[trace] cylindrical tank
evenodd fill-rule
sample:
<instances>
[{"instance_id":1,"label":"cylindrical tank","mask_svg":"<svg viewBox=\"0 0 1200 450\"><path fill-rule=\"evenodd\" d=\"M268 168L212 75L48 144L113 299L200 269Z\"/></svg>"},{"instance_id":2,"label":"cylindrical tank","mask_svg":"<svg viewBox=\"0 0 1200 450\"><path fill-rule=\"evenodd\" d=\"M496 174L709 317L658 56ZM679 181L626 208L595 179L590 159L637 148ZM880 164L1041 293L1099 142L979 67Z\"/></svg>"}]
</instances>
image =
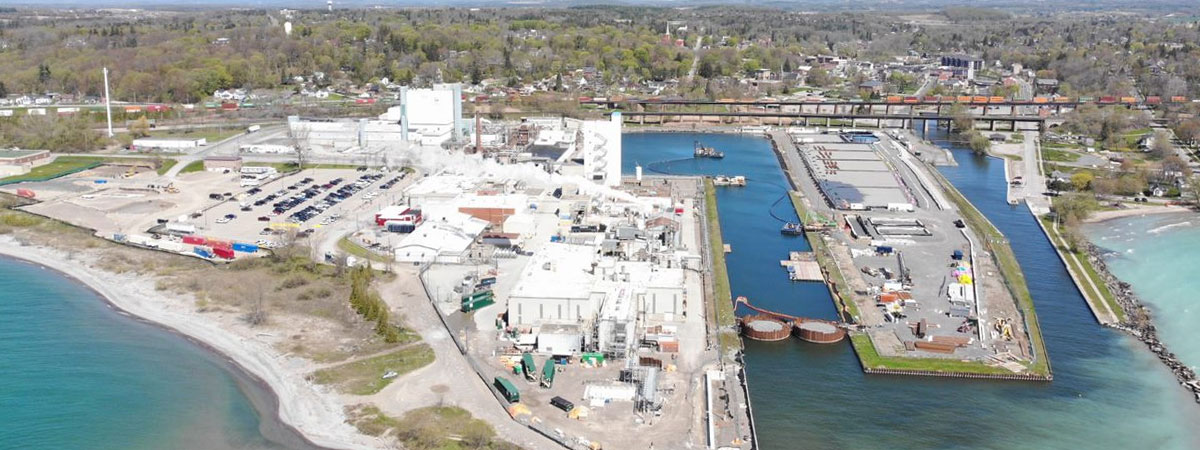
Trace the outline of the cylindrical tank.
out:
<instances>
[{"instance_id":1,"label":"cylindrical tank","mask_svg":"<svg viewBox=\"0 0 1200 450\"><path fill-rule=\"evenodd\" d=\"M794 326L797 336L802 340L809 342L823 344L840 342L845 336L845 332L842 328L838 327L833 324L821 321L807 321L796 323Z\"/></svg>"},{"instance_id":2,"label":"cylindrical tank","mask_svg":"<svg viewBox=\"0 0 1200 450\"><path fill-rule=\"evenodd\" d=\"M740 318L742 332L745 337L752 339L762 341L780 341L788 338L791 334L789 324L774 318L767 315L753 315Z\"/></svg>"}]
</instances>

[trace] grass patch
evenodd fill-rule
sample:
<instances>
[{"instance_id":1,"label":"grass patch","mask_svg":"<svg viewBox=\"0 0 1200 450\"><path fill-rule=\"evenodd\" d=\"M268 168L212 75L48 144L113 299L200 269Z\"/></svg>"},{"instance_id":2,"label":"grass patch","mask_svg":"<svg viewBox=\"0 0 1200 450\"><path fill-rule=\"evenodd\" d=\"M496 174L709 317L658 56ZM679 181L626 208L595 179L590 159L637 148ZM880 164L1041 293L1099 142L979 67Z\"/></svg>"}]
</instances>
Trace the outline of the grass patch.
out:
<instances>
[{"instance_id":1,"label":"grass patch","mask_svg":"<svg viewBox=\"0 0 1200 450\"><path fill-rule=\"evenodd\" d=\"M864 368L875 369L915 370L955 373L965 373L995 375L1013 374L1009 370L999 367L991 366L975 361L966 361L957 359L892 357L886 357L879 355L871 340L870 336L864 333L852 333L850 336L851 342Z\"/></svg>"},{"instance_id":2,"label":"grass patch","mask_svg":"<svg viewBox=\"0 0 1200 450\"><path fill-rule=\"evenodd\" d=\"M399 419L388 416L376 406L368 404L346 407L348 422L357 428L362 433L373 436L395 438L404 448L453 450L464 449L487 449L504 450L520 448L496 438L496 434L493 428L483 420L473 418L469 412L461 408L452 406L435 406L416 409L408 412Z\"/></svg>"},{"instance_id":3,"label":"grass patch","mask_svg":"<svg viewBox=\"0 0 1200 450\"><path fill-rule=\"evenodd\" d=\"M204 164L202 160L198 160L190 163L185 166L180 170L179 174L191 173L204 171Z\"/></svg>"},{"instance_id":4,"label":"grass patch","mask_svg":"<svg viewBox=\"0 0 1200 450\"><path fill-rule=\"evenodd\" d=\"M1086 285L1077 286L1081 291L1085 291L1084 296L1085 300L1091 302L1097 296L1111 309L1119 322L1124 322L1126 318L1125 312L1116 299L1085 253L1076 252L1071 250L1063 237L1054 227L1053 221L1044 217L1039 217L1050 238L1051 242L1057 251L1075 255L1075 259L1063 258L1071 272L1089 279L1096 288L1095 292ZM1097 310L1103 309L1096 305Z\"/></svg>"},{"instance_id":5,"label":"grass patch","mask_svg":"<svg viewBox=\"0 0 1200 450\"><path fill-rule=\"evenodd\" d=\"M405 448L450 450L469 449L515 449L520 447L497 439L494 429L484 421L473 417L469 412L459 407L447 406L433 406L409 411L400 419L394 434L403 443Z\"/></svg>"},{"instance_id":6,"label":"grass patch","mask_svg":"<svg viewBox=\"0 0 1200 450\"><path fill-rule=\"evenodd\" d=\"M711 249L714 283L714 302L719 341L722 348L722 355L726 354L729 348L741 347L740 339L732 329L736 322L736 318L725 259L724 247L720 223L715 190L712 180L705 178L705 192L706 219L709 225L709 238Z\"/></svg>"},{"instance_id":7,"label":"grass patch","mask_svg":"<svg viewBox=\"0 0 1200 450\"><path fill-rule=\"evenodd\" d=\"M8 184L26 181L42 181L67 175L96 167L104 163L104 158L85 156L59 156L49 163L34 168L28 173L21 175L16 175L0 179L0 183Z\"/></svg>"},{"instance_id":8,"label":"grass patch","mask_svg":"<svg viewBox=\"0 0 1200 450\"><path fill-rule=\"evenodd\" d=\"M942 187L952 201L956 204L963 219L974 232L983 239L982 246L991 252L1005 284L1017 302L1018 309L1024 317L1035 359L1029 370L1034 374L1047 376L1051 374L1051 367L1033 302L1025 277L1007 240L1002 233L947 180L937 170L930 170L932 175Z\"/></svg>"},{"instance_id":9,"label":"grass patch","mask_svg":"<svg viewBox=\"0 0 1200 450\"><path fill-rule=\"evenodd\" d=\"M149 132L150 137L157 138L206 139L207 143L211 145L232 137L246 132L246 129L241 127L200 127L196 128L182 129L158 130L156 129Z\"/></svg>"},{"instance_id":10,"label":"grass patch","mask_svg":"<svg viewBox=\"0 0 1200 450\"><path fill-rule=\"evenodd\" d=\"M1080 157L1080 155L1076 153L1062 149L1043 146L1042 153L1043 160L1058 162L1076 162Z\"/></svg>"},{"instance_id":11,"label":"grass patch","mask_svg":"<svg viewBox=\"0 0 1200 450\"><path fill-rule=\"evenodd\" d=\"M435 354L427 344L420 344L390 353L347 363L333 367L316 371L312 375L313 381L319 384L335 386L341 392L357 395L369 395L377 393L392 382L395 378L383 380L382 376L389 371L394 371L401 375L425 366L433 362Z\"/></svg>"},{"instance_id":12,"label":"grass patch","mask_svg":"<svg viewBox=\"0 0 1200 450\"><path fill-rule=\"evenodd\" d=\"M179 162L174 159L163 159L162 164L157 170L157 175L164 175Z\"/></svg>"},{"instance_id":13,"label":"grass patch","mask_svg":"<svg viewBox=\"0 0 1200 450\"><path fill-rule=\"evenodd\" d=\"M344 237L337 242L337 247L348 254L362 259L366 259L370 261L382 263L387 263L391 262L386 256L378 254L354 242L347 237Z\"/></svg>"}]
</instances>

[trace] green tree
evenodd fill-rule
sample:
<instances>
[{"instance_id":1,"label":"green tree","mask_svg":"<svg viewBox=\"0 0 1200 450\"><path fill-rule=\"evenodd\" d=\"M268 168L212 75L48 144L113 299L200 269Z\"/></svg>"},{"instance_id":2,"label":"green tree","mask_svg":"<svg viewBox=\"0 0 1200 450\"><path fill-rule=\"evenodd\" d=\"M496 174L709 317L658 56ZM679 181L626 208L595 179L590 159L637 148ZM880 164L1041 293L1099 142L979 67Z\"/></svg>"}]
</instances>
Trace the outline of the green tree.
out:
<instances>
[{"instance_id":1,"label":"green tree","mask_svg":"<svg viewBox=\"0 0 1200 450\"><path fill-rule=\"evenodd\" d=\"M967 133L967 139L969 147L977 154L986 154L990 149L991 143L990 139L977 131L973 130Z\"/></svg>"}]
</instances>

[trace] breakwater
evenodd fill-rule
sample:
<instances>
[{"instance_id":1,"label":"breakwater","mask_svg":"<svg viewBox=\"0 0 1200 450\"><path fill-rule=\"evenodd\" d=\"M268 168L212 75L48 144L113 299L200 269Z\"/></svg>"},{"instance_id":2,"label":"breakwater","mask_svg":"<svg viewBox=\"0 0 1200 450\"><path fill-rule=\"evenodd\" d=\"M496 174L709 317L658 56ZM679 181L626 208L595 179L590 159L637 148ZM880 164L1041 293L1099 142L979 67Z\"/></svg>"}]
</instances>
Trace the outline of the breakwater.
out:
<instances>
[{"instance_id":1,"label":"breakwater","mask_svg":"<svg viewBox=\"0 0 1200 450\"><path fill-rule=\"evenodd\" d=\"M1101 249L1092 243L1087 243L1085 248L1088 259L1113 295L1118 304L1126 313L1126 320L1120 323L1106 325L1112 328L1122 330L1141 342L1173 373L1180 385L1191 392L1196 402L1200 404L1200 383L1194 370L1178 358L1158 336L1158 331L1153 323L1151 311L1140 300L1130 284L1115 277L1108 268Z\"/></svg>"}]
</instances>

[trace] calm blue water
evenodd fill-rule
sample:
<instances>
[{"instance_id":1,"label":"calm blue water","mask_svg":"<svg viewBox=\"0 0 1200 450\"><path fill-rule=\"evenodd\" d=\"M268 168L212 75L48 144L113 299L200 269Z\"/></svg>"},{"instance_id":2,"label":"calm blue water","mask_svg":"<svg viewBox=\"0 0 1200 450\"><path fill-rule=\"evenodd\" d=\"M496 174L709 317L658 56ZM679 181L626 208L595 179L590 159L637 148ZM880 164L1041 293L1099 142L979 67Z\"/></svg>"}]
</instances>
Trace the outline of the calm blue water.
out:
<instances>
[{"instance_id":1,"label":"calm blue water","mask_svg":"<svg viewBox=\"0 0 1200 450\"><path fill-rule=\"evenodd\" d=\"M1200 342L1197 326L1200 321L1200 298L1196 294L1200 289L1200 265L1196 264L1200 249L1200 216L1194 213L1176 214L1126 218L1086 225L1084 230L1091 241L1108 251L1106 263L1115 276L1130 283L1140 299L1151 308L1159 336L1183 362L1193 367L1200 366Z\"/></svg>"},{"instance_id":2,"label":"calm blue water","mask_svg":"<svg viewBox=\"0 0 1200 450\"><path fill-rule=\"evenodd\" d=\"M774 343L746 342L747 370L760 441L764 449L987 448L1037 448L1041 449L1110 448L1179 449L1200 448L1200 437L1194 425L1200 422L1200 409L1187 398L1167 371L1133 340L1097 325L1028 210L1006 204L1002 162L955 150L960 166L942 169L944 174L1010 238L1033 293L1055 373L1053 383L974 381L864 375L849 345L820 346L792 340ZM750 180L746 188L717 188L724 238L734 252L727 257L734 296L745 295L755 304L782 312L813 317L836 318L831 299L821 283L790 283L778 263L789 251L809 249L803 238L779 235L780 220L796 220L786 202L774 203L785 192L786 180L768 141L759 137L668 133L625 134L623 141L625 173L632 173L634 165L677 174L722 174L747 176ZM690 160L694 139L726 152L725 160Z\"/></svg>"},{"instance_id":3,"label":"calm blue water","mask_svg":"<svg viewBox=\"0 0 1200 450\"><path fill-rule=\"evenodd\" d=\"M260 418L247 394L259 401L262 392L243 391L232 373L210 353L176 335L116 313L98 295L56 273L26 263L0 258L0 449L241 449L274 447L260 432ZM268 434L279 432L265 427Z\"/></svg>"}]
</instances>

